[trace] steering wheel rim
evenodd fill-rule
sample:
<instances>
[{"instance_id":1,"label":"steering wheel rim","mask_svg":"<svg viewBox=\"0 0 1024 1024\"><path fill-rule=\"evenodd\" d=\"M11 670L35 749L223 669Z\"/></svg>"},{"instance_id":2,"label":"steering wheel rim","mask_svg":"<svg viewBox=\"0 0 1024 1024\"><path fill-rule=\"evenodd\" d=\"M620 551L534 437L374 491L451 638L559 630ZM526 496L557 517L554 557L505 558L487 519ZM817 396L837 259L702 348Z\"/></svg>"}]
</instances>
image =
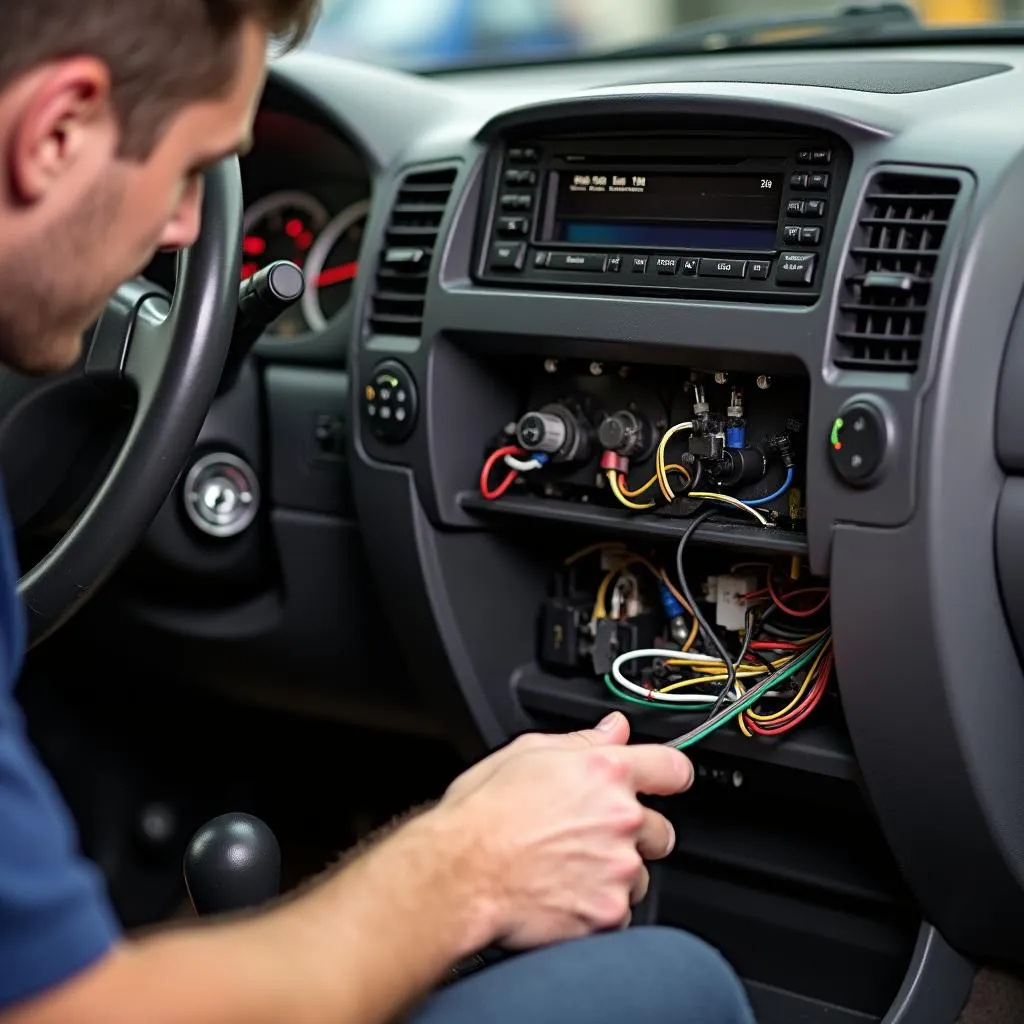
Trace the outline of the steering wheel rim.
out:
<instances>
[{"instance_id":1,"label":"steering wheel rim","mask_svg":"<svg viewBox=\"0 0 1024 1024\"><path fill-rule=\"evenodd\" d=\"M126 283L112 298L92 335L82 372L96 380L127 379L136 385L140 399L132 426L108 474L80 516L48 554L19 580L18 591L25 607L30 647L49 636L86 602L140 540L178 478L212 404L228 350L236 313L240 270L243 205L241 177L237 157L223 161L206 173L200 237L179 259L173 301L158 287L142 280Z\"/></svg>"}]
</instances>

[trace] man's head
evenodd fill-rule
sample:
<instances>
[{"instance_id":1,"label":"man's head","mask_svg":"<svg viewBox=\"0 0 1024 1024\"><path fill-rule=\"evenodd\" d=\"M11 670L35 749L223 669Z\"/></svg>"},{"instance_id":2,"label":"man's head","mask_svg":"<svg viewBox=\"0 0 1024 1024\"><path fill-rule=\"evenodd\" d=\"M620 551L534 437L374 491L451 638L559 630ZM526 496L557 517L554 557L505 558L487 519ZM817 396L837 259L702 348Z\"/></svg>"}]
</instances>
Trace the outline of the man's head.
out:
<instances>
[{"instance_id":1,"label":"man's head","mask_svg":"<svg viewBox=\"0 0 1024 1024\"><path fill-rule=\"evenodd\" d=\"M29 0L6 5L0 44L0 361L33 373L66 367L78 357L81 335L119 283L142 270L157 249L188 247L198 235L203 171L217 161L248 146L256 106L264 78L267 47L272 36L289 48L302 38L315 16L319 0Z\"/></svg>"}]
</instances>

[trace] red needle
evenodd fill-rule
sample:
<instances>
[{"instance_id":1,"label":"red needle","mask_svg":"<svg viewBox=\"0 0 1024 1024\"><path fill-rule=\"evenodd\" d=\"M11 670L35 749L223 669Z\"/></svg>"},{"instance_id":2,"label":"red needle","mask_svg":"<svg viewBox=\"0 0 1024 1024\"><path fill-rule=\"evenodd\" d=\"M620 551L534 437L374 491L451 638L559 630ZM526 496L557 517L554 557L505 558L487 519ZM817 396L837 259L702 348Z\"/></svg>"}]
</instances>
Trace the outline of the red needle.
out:
<instances>
[{"instance_id":1,"label":"red needle","mask_svg":"<svg viewBox=\"0 0 1024 1024\"><path fill-rule=\"evenodd\" d=\"M330 268L325 268L320 274L316 282L317 286L322 288L354 279L358 271L358 261L353 261Z\"/></svg>"}]
</instances>

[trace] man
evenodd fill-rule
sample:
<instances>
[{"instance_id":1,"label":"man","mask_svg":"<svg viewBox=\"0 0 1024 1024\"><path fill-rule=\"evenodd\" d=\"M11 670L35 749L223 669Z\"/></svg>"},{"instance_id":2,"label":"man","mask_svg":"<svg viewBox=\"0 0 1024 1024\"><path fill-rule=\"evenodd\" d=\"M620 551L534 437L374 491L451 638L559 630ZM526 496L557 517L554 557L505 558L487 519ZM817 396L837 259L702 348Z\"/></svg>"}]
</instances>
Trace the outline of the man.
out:
<instances>
[{"instance_id":1,"label":"man","mask_svg":"<svg viewBox=\"0 0 1024 1024\"><path fill-rule=\"evenodd\" d=\"M636 794L674 795L690 787L693 771L683 754L657 745L627 747L628 723L616 714L591 731L564 737L526 736L456 779L443 799L304 892L260 913L130 940L120 936L96 871L77 855L72 823L28 743L12 692L24 645L9 524L0 516L0 1021L4 1024L236 1024L388 1021L409 1013L419 1022L688 1020L702 1024L740 1024L751 1019L739 985L717 954L682 933L656 929L621 930L648 883L644 861L667 856L675 840L669 822L640 803ZM78 358L81 334L118 283L144 267L156 249L189 246L198 234L203 169L246 146L265 72L268 36L299 40L314 15L314 0L8 0L0 45L0 261L5 287L0 295L0 360L31 373L58 370ZM494 943L523 953L431 996L454 962Z\"/></svg>"}]
</instances>

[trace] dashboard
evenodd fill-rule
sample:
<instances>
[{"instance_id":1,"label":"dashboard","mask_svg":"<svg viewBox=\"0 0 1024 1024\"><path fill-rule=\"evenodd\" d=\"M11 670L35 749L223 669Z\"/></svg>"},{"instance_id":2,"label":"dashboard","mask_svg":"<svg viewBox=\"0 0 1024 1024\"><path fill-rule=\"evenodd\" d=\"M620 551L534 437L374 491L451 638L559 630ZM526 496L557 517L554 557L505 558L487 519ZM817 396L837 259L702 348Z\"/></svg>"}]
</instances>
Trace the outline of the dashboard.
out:
<instances>
[{"instance_id":1,"label":"dashboard","mask_svg":"<svg viewBox=\"0 0 1024 1024\"><path fill-rule=\"evenodd\" d=\"M240 459L261 513L226 538L197 532L176 491L119 586L139 658L191 651L201 676L263 701L301 701L321 713L443 735L473 755L529 728L578 728L612 706L628 711L638 737L686 746L699 770L694 797L669 805L680 845L662 880L660 918L707 935L740 967L762 1020L954 1022L978 961L1024 961L1024 680L1019 651L1024 635L1024 321L1018 313L1024 276L1024 146L1014 102L1024 78L1024 47L940 45L586 62L417 77L303 53L275 64L244 171L246 202L243 274L280 257L306 267L309 293L261 342L238 386L214 405L194 460ZM375 685L381 650L389 652L389 686Z\"/></svg>"}]
</instances>

